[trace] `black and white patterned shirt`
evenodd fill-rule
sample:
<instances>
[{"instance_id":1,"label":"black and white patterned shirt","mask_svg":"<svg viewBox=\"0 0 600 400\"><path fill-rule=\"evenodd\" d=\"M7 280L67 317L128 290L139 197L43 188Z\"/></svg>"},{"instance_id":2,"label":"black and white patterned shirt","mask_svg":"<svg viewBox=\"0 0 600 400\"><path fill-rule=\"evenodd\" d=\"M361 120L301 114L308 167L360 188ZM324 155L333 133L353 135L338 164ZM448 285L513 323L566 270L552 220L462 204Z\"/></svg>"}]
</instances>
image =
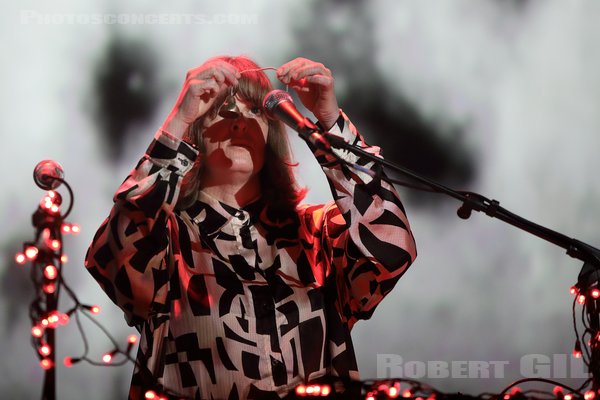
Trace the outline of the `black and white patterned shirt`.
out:
<instances>
[{"instance_id":1,"label":"black and white patterned shirt","mask_svg":"<svg viewBox=\"0 0 600 400\"><path fill-rule=\"evenodd\" d=\"M377 305L405 272L416 256L414 240L398 194L389 182L349 169L324 152L314 152L327 177L335 200L325 205L303 205L298 207L297 216L286 223L270 223L260 200L239 210L203 193L186 211L175 211L183 176L189 171L198 153L188 144L159 130L146 153L115 194L115 206L96 234L86 257L86 267L108 295L124 311L128 324L137 326L142 335L129 398L140 399L148 389L163 390L194 399L281 398L298 384L326 375L358 379L358 371L350 331L356 320L369 318ZM367 146L347 117L343 113L331 132L378 155L378 148ZM372 164L347 152L338 151L339 156L370 168Z\"/></svg>"}]
</instances>

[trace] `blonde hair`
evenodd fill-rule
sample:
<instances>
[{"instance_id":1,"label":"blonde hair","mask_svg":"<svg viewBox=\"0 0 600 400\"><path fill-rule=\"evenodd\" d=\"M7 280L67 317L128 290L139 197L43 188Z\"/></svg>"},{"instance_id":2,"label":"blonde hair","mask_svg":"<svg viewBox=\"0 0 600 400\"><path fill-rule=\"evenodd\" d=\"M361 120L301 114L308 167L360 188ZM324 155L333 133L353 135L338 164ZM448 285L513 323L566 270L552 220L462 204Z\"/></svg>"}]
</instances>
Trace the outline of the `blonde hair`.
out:
<instances>
[{"instance_id":1,"label":"blonde hair","mask_svg":"<svg viewBox=\"0 0 600 400\"><path fill-rule=\"evenodd\" d=\"M265 160L259 175L263 200L266 204L269 217L273 219L283 219L295 212L296 207L304 197L307 190L298 186L292 170L291 153L284 125L280 121L269 119L267 142L265 148ZM184 209L192 205L197 199L198 192L202 186L201 177L203 166L202 162L205 151L203 144L203 123L206 117L215 117L225 100L227 93L222 93L215 101L210 110L191 124L186 140L192 143L201 151L194 168L184 178L181 190L181 195L176 205L177 209ZM245 101L254 106L261 107L264 96L273 88L270 81L263 71L250 71L242 74L237 89L237 94ZM260 67L250 58L243 56L234 57L228 56L221 56L215 58L229 63L240 71L259 69Z\"/></svg>"}]
</instances>

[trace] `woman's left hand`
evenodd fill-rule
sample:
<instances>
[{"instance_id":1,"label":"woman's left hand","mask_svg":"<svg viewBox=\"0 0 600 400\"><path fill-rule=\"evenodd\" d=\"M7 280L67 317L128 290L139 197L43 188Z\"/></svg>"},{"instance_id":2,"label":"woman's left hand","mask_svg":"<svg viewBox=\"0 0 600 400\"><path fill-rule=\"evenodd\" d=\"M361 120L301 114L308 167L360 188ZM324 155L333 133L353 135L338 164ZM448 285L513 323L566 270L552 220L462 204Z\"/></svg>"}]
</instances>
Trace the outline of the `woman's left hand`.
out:
<instances>
[{"instance_id":1,"label":"woman's left hand","mask_svg":"<svg viewBox=\"0 0 600 400\"><path fill-rule=\"evenodd\" d=\"M339 116L339 108L334 90L334 79L330 70L320 63L304 58L297 58L277 68L277 77L283 83L292 87L296 92L301 101L306 108L313 113L320 123L326 129L330 129L335 123Z\"/></svg>"}]
</instances>

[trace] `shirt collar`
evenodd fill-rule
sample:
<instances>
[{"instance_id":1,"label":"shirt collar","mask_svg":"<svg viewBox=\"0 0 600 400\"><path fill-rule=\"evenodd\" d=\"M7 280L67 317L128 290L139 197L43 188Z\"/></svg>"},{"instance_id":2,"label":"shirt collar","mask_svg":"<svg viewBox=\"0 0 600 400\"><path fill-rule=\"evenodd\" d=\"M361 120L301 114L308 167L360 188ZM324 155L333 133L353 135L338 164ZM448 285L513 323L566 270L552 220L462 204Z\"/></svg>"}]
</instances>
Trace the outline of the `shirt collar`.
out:
<instances>
[{"instance_id":1,"label":"shirt collar","mask_svg":"<svg viewBox=\"0 0 600 400\"><path fill-rule=\"evenodd\" d=\"M201 190L195 203L185 210L185 211L193 222L197 223L208 234L214 233L222 229L224 225L231 221L232 223L240 224L245 221L255 222L259 217L260 213L264 207L264 203L261 198L241 208L235 207L227 204Z\"/></svg>"}]
</instances>

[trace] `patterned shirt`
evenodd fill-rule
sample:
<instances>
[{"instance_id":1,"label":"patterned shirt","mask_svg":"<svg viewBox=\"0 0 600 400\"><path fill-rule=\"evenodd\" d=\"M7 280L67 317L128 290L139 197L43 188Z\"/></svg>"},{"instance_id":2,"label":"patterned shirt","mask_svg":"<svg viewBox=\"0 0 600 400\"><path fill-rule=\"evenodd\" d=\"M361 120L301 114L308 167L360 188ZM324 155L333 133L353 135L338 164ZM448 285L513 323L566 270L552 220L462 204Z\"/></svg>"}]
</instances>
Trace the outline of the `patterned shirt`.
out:
<instances>
[{"instance_id":1,"label":"patterned shirt","mask_svg":"<svg viewBox=\"0 0 600 400\"><path fill-rule=\"evenodd\" d=\"M335 200L325 205L300 205L294 218L283 223L270 221L261 200L239 210L201 192L197 201L184 211L175 210L183 177L191 168L199 153L192 146L159 130L146 153L115 194L113 208L95 236L86 257L86 267L107 294L124 312L128 323L140 329L141 337L130 393L130 399L142 399L146 390L162 390L182 397L199 399L280 398L296 386L326 375L358 380L358 371L350 331L356 320L369 318L376 307L404 273L416 256L414 240L400 199L392 185L384 178L376 178L343 165L330 154L313 150L329 182ZM374 154L379 154L379 148L368 146L342 112L339 120L330 132ZM335 151L341 157L372 170L372 163L345 151Z\"/></svg>"}]
</instances>

